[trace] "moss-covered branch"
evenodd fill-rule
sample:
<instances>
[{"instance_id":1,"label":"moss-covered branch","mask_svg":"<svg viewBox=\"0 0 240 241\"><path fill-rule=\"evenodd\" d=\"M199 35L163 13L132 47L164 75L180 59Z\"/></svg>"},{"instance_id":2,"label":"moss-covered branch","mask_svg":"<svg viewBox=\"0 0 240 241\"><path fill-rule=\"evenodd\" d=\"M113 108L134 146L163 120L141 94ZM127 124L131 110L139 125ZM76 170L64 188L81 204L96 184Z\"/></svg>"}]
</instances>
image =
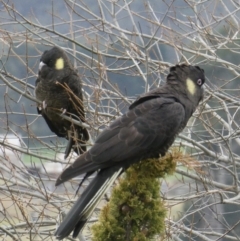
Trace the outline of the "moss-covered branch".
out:
<instances>
[{"instance_id":1,"label":"moss-covered branch","mask_svg":"<svg viewBox=\"0 0 240 241\"><path fill-rule=\"evenodd\" d=\"M175 169L177 160L176 153L168 153L165 157L157 159L148 159L133 165L126 171L125 176L121 179L119 184L113 189L110 202L102 209L99 220L93 227L93 241L145 241L150 240L155 236L162 233L163 235L164 227L164 220L166 216L166 209L160 195L160 183L159 178L163 177L167 174L173 173ZM182 155L179 151L177 155Z\"/></svg>"}]
</instances>

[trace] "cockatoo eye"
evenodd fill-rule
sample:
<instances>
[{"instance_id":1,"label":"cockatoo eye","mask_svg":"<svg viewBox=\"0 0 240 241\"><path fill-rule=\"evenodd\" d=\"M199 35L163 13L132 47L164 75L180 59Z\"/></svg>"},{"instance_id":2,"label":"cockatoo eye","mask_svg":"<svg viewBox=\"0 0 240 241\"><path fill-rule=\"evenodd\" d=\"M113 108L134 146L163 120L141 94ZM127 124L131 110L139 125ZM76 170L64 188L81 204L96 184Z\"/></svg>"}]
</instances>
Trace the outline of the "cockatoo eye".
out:
<instances>
[{"instance_id":1,"label":"cockatoo eye","mask_svg":"<svg viewBox=\"0 0 240 241\"><path fill-rule=\"evenodd\" d=\"M202 79L198 79L197 82L198 85L201 86L203 82Z\"/></svg>"}]
</instances>

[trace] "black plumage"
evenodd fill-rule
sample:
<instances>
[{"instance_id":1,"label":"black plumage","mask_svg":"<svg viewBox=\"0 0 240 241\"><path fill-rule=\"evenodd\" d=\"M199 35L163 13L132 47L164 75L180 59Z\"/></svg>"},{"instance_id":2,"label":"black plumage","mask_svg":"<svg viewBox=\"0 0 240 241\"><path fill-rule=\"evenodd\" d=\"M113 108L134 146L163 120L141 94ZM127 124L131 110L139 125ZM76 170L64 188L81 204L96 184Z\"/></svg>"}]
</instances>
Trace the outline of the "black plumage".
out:
<instances>
[{"instance_id":1,"label":"black plumage","mask_svg":"<svg viewBox=\"0 0 240 241\"><path fill-rule=\"evenodd\" d=\"M168 74L166 84L147 93L139 97L136 101L131 104L127 113L117 119L99 135L95 143L91 149L76 159L74 163L66 169L63 172L57 180L56 186L78 175L86 173L88 174L96 171L97 175L87 187L83 193L69 212L55 233L59 240L67 236L73 231L73 237L76 237L83 227L98 202L107 189L120 174L125 169L134 163L147 158L156 158L160 155L163 156L174 141L178 133L184 128L203 97L203 90L202 86L205 80L204 71L197 66L179 65L170 68L170 73Z\"/></svg>"},{"instance_id":2,"label":"black plumage","mask_svg":"<svg viewBox=\"0 0 240 241\"><path fill-rule=\"evenodd\" d=\"M86 151L86 142L89 138L88 131L84 128L74 124L70 121L63 118L58 115L63 113L75 120L80 120L85 123L85 115L83 103L82 87L80 79L77 72L74 69L65 52L61 48L53 47L52 49L45 51L42 55L40 60L38 77L35 83L35 92L36 98L42 102L42 104L38 104L37 109L38 113L42 115L49 127L51 131L55 133L58 137L63 137L69 140L65 153L65 159L69 154L72 147L76 153L80 154Z\"/></svg>"}]
</instances>

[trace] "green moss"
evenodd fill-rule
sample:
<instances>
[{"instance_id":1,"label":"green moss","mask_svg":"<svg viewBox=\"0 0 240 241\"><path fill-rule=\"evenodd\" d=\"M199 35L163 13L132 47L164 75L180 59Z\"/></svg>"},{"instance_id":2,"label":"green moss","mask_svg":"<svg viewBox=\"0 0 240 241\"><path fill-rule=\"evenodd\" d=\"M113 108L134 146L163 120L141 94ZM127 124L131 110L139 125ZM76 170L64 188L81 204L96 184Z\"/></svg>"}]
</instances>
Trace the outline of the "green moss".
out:
<instances>
[{"instance_id":1,"label":"green moss","mask_svg":"<svg viewBox=\"0 0 240 241\"><path fill-rule=\"evenodd\" d=\"M168 153L165 157L158 159L147 159L131 166L126 172L124 177L120 181L119 185L113 189L110 202L102 209L98 222L93 227L93 241L127 241L145 241L150 240L157 235L163 233L164 229L164 220L166 216L166 210L160 196L160 179L166 175L174 172L176 165L174 155Z\"/></svg>"}]
</instances>

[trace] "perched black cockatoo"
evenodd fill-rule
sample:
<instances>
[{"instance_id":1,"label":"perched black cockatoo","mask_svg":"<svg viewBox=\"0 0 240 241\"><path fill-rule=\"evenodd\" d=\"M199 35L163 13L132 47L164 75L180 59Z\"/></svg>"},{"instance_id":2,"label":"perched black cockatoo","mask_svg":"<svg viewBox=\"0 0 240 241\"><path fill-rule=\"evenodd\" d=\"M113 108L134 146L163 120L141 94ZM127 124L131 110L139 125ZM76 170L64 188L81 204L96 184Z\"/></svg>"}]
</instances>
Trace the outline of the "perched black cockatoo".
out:
<instances>
[{"instance_id":1,"label":"perched black cockatoo","mask_svg":"<svg viewBox=\"0 0 240 241\"><path fill-rule=\"evenodd\" d=\"M58 114L65 114L71 118L71 119L85 121L85 115L83 103L82 86L81 81L78 75L66 54L61 48L53 47L53 48L44 52L41 57L40 60L38 77L35 83L35 92L36 98L42 102L42 104L38 104L37 109L38 113L42 115L49 127L51 131L55 133L58 137L63 137L69 140L65 153L65 159L69 154L72 147L77 154L81 154L86 151L86 141L88 141L89 137L88 131L82 127L74 124L70 121L63 118Z\"/></svg>"},{"instance_id":2,"label":"perched black cockatoo","mask_svg":"<svg viewBox=\"0 0 240 241\"><path fill-rule=\"evenodd\" d=\"M157 158L160 156L164 156L168 149L173 143L177 135L185 126L200 102L203 98L203 85L205 81L204 70L196 66L182 64L171 67L164 85L149 92L144 94L131 104L127 113L118 118L98 136L95 143L92 148L77 158L73 164L66 168L56 181L56 186L72 178L84 173L88 174L98 172L63 220L55 234L58 239L62 239L67 236L73 231L73 237L76 237L81 230L104 193L119 175L132 164L148 158Z\"/></svg>"}]
</instances>

